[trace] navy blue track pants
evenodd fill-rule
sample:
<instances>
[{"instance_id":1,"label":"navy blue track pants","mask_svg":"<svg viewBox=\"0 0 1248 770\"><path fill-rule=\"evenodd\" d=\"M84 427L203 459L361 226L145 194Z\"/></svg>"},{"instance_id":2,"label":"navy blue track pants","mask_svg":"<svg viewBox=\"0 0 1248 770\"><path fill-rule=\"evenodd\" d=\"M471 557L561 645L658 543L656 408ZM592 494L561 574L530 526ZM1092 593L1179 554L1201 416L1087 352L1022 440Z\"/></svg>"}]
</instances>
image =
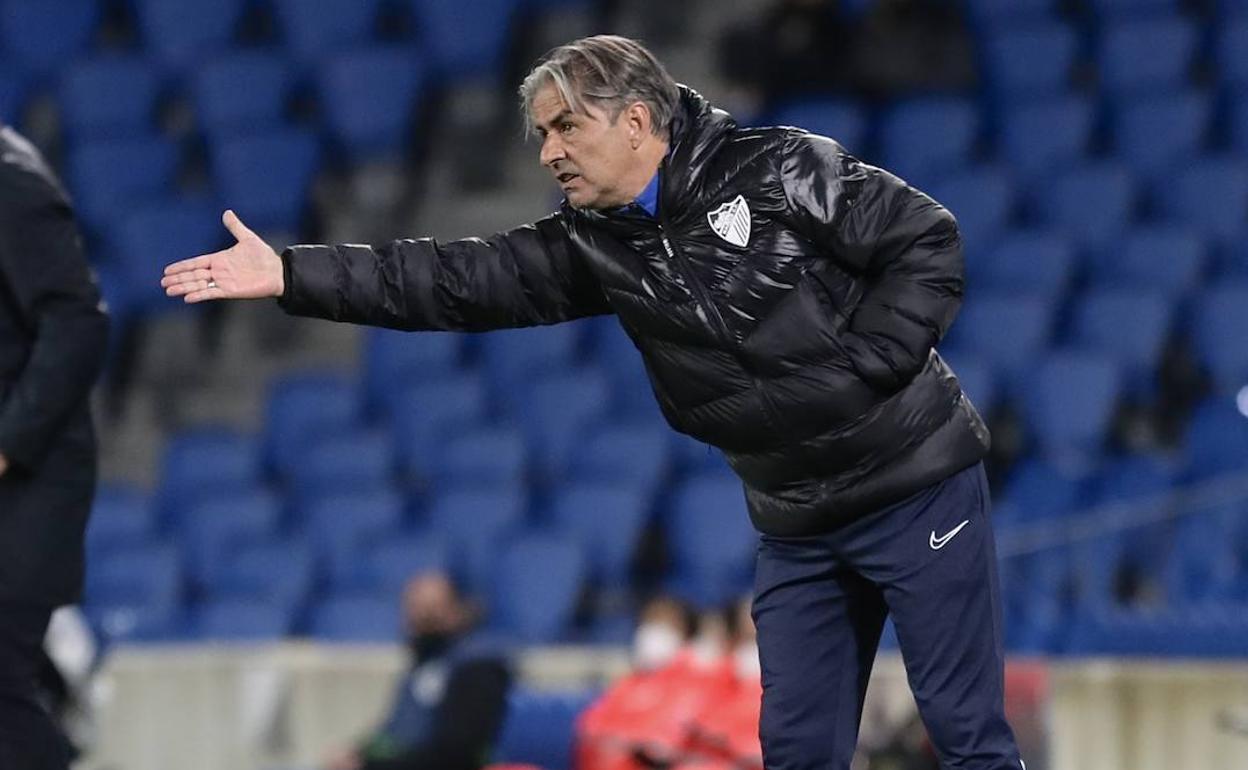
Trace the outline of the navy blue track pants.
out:
<instances>
[{"instance_id":1,"label":"navy blue track pants","mask_svg":"<svg viewBox=\"0 0 1248 770\"><path fill-rule=\"evenodd\" d=\"M1019 770L1022 766L1012 731L1004 718L1004 665L998 571L989 515L989 494L982 464L977 464L899 503L826 534L797 538L763 536L759 545L753 613L757 627L764 686L760 732L767 770L848 770L854 753L867 684L886 616L892 616L911 689L928 732L945 770Z\"/></svg>"}]
</instances>

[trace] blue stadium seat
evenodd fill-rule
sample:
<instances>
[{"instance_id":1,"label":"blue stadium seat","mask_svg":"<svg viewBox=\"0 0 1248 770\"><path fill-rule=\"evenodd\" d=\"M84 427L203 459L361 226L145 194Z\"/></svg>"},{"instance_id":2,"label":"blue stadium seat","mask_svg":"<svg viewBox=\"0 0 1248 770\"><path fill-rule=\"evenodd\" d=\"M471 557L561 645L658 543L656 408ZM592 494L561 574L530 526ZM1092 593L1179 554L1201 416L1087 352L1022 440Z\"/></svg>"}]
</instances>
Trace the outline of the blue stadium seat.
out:
<instances>
[{"instance_id":1,"label":"blue stadium seat","mask_svg":"<svg viewBox=\"0 0 1248 770\"><path fill-rule=\"evenodd\" d=\"M346 52L329 59L320 69L318 75L319 88L326 124L339 149L354 162L398 159L403 155L424 95L425 74L422 60L414 50L402 47L374 45L362 50Z\"/></svg>"},{"instance_id":2,"label":"blue stadium seat","mask_svg":"<svg viewBox=\"0 0 1248 770\"><path fill-rule=\"evenodd\" d=\"M1067 90L1078 53L1078 39L1075 29L1056 20L1008 27L994 34L985 41L986 74L990 87L998 94L1016 96L1031 94L1056 94Z\"/></svg>"},{"instance_id":3,"label":"blue stadium seat","mask_svg":"<svg viewBox=\"0 0 1248 770\"><path fill-rule=\"evenodd\" d=\"M1037 457L1021 461L1011 470L1003 498L1019 510L1020 517L1024 520L1041 520L1064 517L1077 513L1086 505L1090 482L1087 476Z\"/></svg>"},{"instance_id":4,"label":"blue stadium seat","mask_svg":"<svg viewBox=\"0 0 1248 770\"><path fill-rule=\"evenodd\" d=\"M176 434L167 444L161 466L159 496L163 519L170 520L177 517L171 509L175 506L185 507L200 500L236 490L250 489L261 483L263 472L260 441L257 437L222 429L205 428Z\"/></svg>"},{"instance_id":5,"label":"blue stadium seat","mask_svg":"<svg viewBox=\"0 0 1248 770\"><path fill-rule=\"evenodd\" d=\"M993 28L1013 26L1023 22L1049 19L1055 16L1058 4L1053 0L970 0L966 3L968 13L973 20Z\"/></svg>"},{"instance_id":6,"label":"blue stadium seat","mask_svg":"<svg viewBox=\"0 0 1248 770\"><path fill-rule=\"evenodd\" d=\"M214 203L200 199L173 198L140 205L125 214L110 235L111 255L117 266L119 283L109 300L117 315L131 309L169 309L177 307L176 301L166 296L158 281L166 265L178 260L215 251L223 246L229 234L222 225L220 209Z\"/></svg>"},{"instance_id":7,"label":"blue stadium seat","mask_svg":"<svg viewBox=\"0 0 1248 770\"><path fill-rule=\"evenodd\" d=\"M1228 131L1230 144L1234 152L1241 156L1248 155L1248 83L1238 89L1228 100L1227 109Z\"/></svg>"},{"instance_id":8,"label":"blue stadium seat","mask_svg":"<svg viewBox=\"0 0 1248 770\"><path fill-rule=\"evenodd\" d=\"M404 499L396 490L382 487L369 490L326 495L318 499L306 501L301 506L302 529L315 549L332 560L336 560L360 549L370 547L400 533L404 518ZM334 568L344 566L340 564L329 564Z\"/></svg>"},{"instance_id":9,"label":"blue stadium seat","mask_svg":"<svg viewBox=\"0 0 1248 770\"><path fill-rule=\"evenodd\" d=\"M480 76L499 77L508 48L508 38L519 4L518 0L407 0L424 51L429 53L432 64L441 78L451 81Z\"/></svg>"},{"instance_id":10,"label":"blue stadium seat","mask_svg":"<svg viewBox=\"0 0 1248 770\"><path fill-rule=\"evenodd\" d=\"M407 387L398 393L388 411L393 421L398 454L402 467L409 476L419 478L440 456L447 441L458 432L483 424L487 416L488 400L485 387L480 377L468 373L440 378Z\"/></svg>"},{"instance_id":11,"label":"blue stadium seat","mask_svg":"<svg viewBox=\"0 0 1248 770\"><path fill-rule=\"evenodd\" d=\"M215 0L208 2L157 0L131 0L135 6L145 48L163 61L178 67L197 65L206 54L231 47L235 30L250 0Z\"/></svg>"},{"instance_id":12,"label":"blue stadium seat","mask_svg":"<svg viewBox=\"0 0 1248 770\"><path fill-rule=\"evenodd\" d=\"M198 128L210 137L217 138L249 132L265 132L281 127L295 83L290 64L278 54L255 50L239 50L211 58L192 73L191 92Z\"/></svg>"},{"instance_id":13,"label":"blue stadium seat","mask_svg":"<svg viewBox=\"0 0 1248 770\"><path fill-rule=\"evenodd\" d=\"M1192 475L1198 478L1226 473L1242 473L1244 464L1243 457L1248 456L1248 418L1241 414L1233 400L1225 397L1213 397L1195 409L1185 431L1183 442L1183 450Z\"/></svg>"},{"instance_id":14,"label":"blue stadium seat","mask_svg":"<svg viewBox=\"0 0 1248 770\"><path fill-rule=\"evenodd\" d=\"M569 324L501 330L478 335L473 341L479 346L481 359L492 395L514 408L515 384L572 365L577 355L578 339L578 326Z\"/></svg>"},{"instance_id":15,"label":"blue stadium seat","mask_svg":"<svg viewBox=\"0 0 1248 770\"><path fill-rule=\"evenodd\" d=\"M427 332L406 332L388 329L373 328L366 331L365 368L365 386L369 403L376 408L389 413L391 402L407 387L426 380L443 378L457 373L462 357L464 335L449 333ZM425 403L423 408L430 408L433 404Z\"/></svg>"},{"instance_id":16,"label":"blue stadium seat","mask_svg":"<svg viewBox=\"0 0 1248 770\"><path fill-rule=\"evenodd\" d=\"M213 170L219 193L251 228L261 232L276 231L293 234L298 230L310 195L312 186L321 164L321 148L317 137L313 132L296 129L283 129L264 133L219 140L212 148Z\"/></svg>"},{"instance_id":17,"label":"blue stadium seat","mask_svg":"<svg viewBox=\"0 0 1248 770\"><path fill-rule=\"evenodd\" d=\"M305 62L315 62L340 49L369 43L373 38L381 4L380 0L275 0L273 10L286 47L295 59Z\"/></svg>"},{"instance_id":18,"label":"blue stadium seat","mask_svg":"<svg viewBox=\"0 0 1248 770\"><path fill-rule=\"evenodd\" d=\"M1126 367L1128 384L1141 384L1151 379L1159 364L1172 327L1174 312L1174 305L1165 294L1159 291L1135 288L1131 289L1106 289L1085 294L1075 307L1071 340L1078 347L1120 363Z\"/></svg>"},{"instance_id":19,"label":"blue stadium seat","mask_svg":"<svg viewBox=\"0 0 1248 770\"><path fill-rule=\"evenodd\" d=\"M734 600L746 589L754 562L758 540L747 514L743 488L738 480L719 475L690 478L674 489L668 502L667 533L673 568L673 590L704 607L719 606Z\"/></svg>"},{"instance_id":20,"label":"blue stadium seat","mask_svg":"<svg viewBox=\"0 0 1248 770\"><path fill-rule=\"evenodd\" d=\"M397 598L392 596L365 595L332 596L314 606L310 614L308 629L311 636L322 642L394 643L400 636L400 616Z\"/></svg>"},{"instance_id":21,"label":"blue stadium seat","mask_svg":"<svg viewBox=\"0 0 1248 770\"><path fill-rule=\"evenodd\" d=\"M1248 230L1248 163L1239 158L1206 156L1193 162L1173 177L1158 182L1157 193L1163 214L1168 221L1193 227L1203 234L1225 240L1234 239Z\"/></svg>"},{"instance_id":22,"label":"blue stadium seat","mask_svg":"<svg viewBox=\"0 0 1248 770\"><path fill-rule=\"evenodd\" d=\"M969 352L965 354L946 354L942 352L942 356L958 378L963 391L981 414L986 417L990 415L1001 400L997 379L990 364L984 359Z\"/></svg>"},{"instance_id":23,"label":"blue stadium seat","mask_svg":"<svg viewBox=\"0 0 1248 770\"><path fill-rule=\"evenodd\" d=\"M1147 16L1164 13L1174 13L1181 10L1182 0L1091 0L1090 5L1093 12L1103 19L1117 19Z\"/></svg>"},{"instance_id":24,"label":"blue stadium seat","mask_svg":"<svg viewBox=\"0 0 1248 770\"><path fill-rule=\"evenodd\" d=\"M66 61L74 59L88 47L99 23L102 4L94 0L5 0L0 6L0 48L17 68L40 74L58 70Z\"/></svg>"},{"instance_id":25,"label":"blue stadium seat","mask_svg":"<svg viewBox=\"0 0 1248 770\"><path fill-rule=\"evenodd\" d=\"M817 100L812 99L792 102L776 108L766 120L770 124L795 126L835 140L852 153L861 153L865 151L868 122L865 110L856 103L832 99Z\"/></svg>"},{"instance_id":26,"label":"blue stadium seat","mask_svg":"<svg viewBox=\"0 0 1248 770\"><path fill-rule=\"evenodd\" d=\"M1219 28L1216 33L1216 50L1217 74L1223 85L1238 88L1248 87L1248 13Z\"/></svg>"},{"instance_id":27,"label":"blue stadium seat","mask_svg":"<svg viewBox=\"0 0 1248 770\"><path fill-rule=\"evenodd\" d=\"M1180 464L1172 458L1161 455L1147 454L1143 455L1131 455L1116 459L1099 471L1093 485L1093 496L1098 505L1161 496L1171 491L1179 480Z\"/></svg>"},{"instance_id":28,"label":"blue stadium seat","mask_svg":"<svg viewBox=\"0 0 1248 770\"><path fill-rule=\"evenodd\" d=\"M899 104L888 113L883 122L880 138L884 168L917 184L925 184L948 171L966 166L974 155L980 131L980 121L977 106L969 99L948 97L916 99Z\"/></svg>"},{"instance_id":29,"label":"blue stadium seat","mask_svg":"<svg viewBox=\"0 0 1248 770\"><path fill-rule=\"evenodd\" d=\"M562 640L569 630L578 599L587 576L587 561L584 549L574 538L555 534L541 534L533 533L510 542L502 549L495 579L492 607L494 625L524 642L549 644Z\"/></svg>"},{"instance_id":30,"label":"blue stadium seat","mask_svg":"<svg viewBox=\"0 0 1248 770\"><path fill-rule=\"evenodd\" d=\"M599 696L595 690L580 690L565 692L538 690L517 686L509 691L507 710L494 758L494 762L528 764L551 770L565 770L573 766L572 756L576 722L581 713Z\"/></svg>"},{"instance_id":31,"label":"blue stadium seat","mask_svg":"<svg viewBox=\"0 0 1248 770\"><path fill-rule=\"evenodd\" d=\"M172 193L180 162L180 151L176 143L164 138L143 136L129 139L81 142L71 150L68 156L67 180L73 193L77 212L84 223L95 232L103 232L113 222L136 206Z\"/></svg>"},{"instance_id":32,"label":"blue stadium seat","mask_svg":"<svg viewBox=\"0 0 1248 770\"><path fill-rule=\"evenodd\" d=\"M1086 165L1062 174L1038 188L1035 202L1038 214L1047 225L1065 229L1078 244L1095 250L1121 238L1134 216L1138 196L1135 181L1127 168L1119 164L1106 162Z\"/></svg>"},{"instance_id":33,"label":"blue stadium seat","mask_svg":"<svg viewBox=\"0 0 1248 770\"><path fill-rule=\"evenodd\" d=\"M433 534L445 537L451 550L453 567L457 578L473 592L484 592L489 586L498 548L507 536L520 528L526 516L528 503L523 487L479 487L472 489L444 493L434 498L427 511L428 528Z\"/></svg>"},{"instance_id":34,"label":"blue stadium seat","mask_svg":"<svg viewBox=\"0 0 1248 770\"><path fill-rule=\"evenodd\" d=\"M349 492L373 489L387 484L394 479L397 466L392 439L388 431L376 428L367 428L341 433L307 444L288 476L292 491L302 500L314 499L323 495L341 491Z\"/></svg>"},{"instance_id":35,"label":"blue stadium seat","mask_svg":"<svg viewBox=\"0 0 1248 770\"><path fill-rule=\"evenodd\" d=\"M86 550L90 559L109 551L141 546L149 542L156 532L156 522L155 511L150 498L136 489L125 487L108 486L99 488L93 502L86 532Z\"/></svg>"},{"instance_id":36,"label":"blue stadium seat","mask_svg":"<svg viewBox=\"0 0 1248 770\"><path fill-rule=\"evenodd\" d=\"M638 487L648 495L652 495L669 470L672 462L669 439L670 431L659 425L635 424L630 422L618 425L605 425L589 432L585 440L571 459L568 476L576 481L597 482L616 481Z\"/></svg>"},{"instance_id":37,"label":"blue stadium seat","mask_svg":"<svg viewBox=\"0 0 1248 770\"><path fill-rule=\"evenodd\" d=\"M961 173L954 174L931 186L931 195L955 215L968 255L988 249L1005 230L1014 214L1017 202L1017 192L1012 179L1004 169L991 167L972 167Z\"/></svg>"},{"instance_id":38,"label":"blue stadium seat","mask_svg":"<svg viewBox=\"0 0 1248 770\"><path fill-rule=\"evenodd\" d=\"M198 585L204 584L212 564L241 547L270 540L277 531L281 516L280 498L266 490L256 489L245 491L226 492L187 507L178 523L181 544L190 578Z\"/></svg>"},{"instance_id":39,"label":"blue stadium seat","mask_svg":"<svg viewBox=\"0 0 1248 770\"><path fill-rule=\"evenodd\" d=\"M1002 122L999 139L1000 159L1019 175L1029 179L1052 174L1054 169L1080 162L1090 152L1095 124L1096 111L1094 102L1090 98L1074 94L1058 94L1014 102L1002 110Z\"/></svg>"},{"instance_id":40,"label":"blue stadium seat","mask_svg":"<svg viewBox=\"0 0 1248 770\"><path fill-rule=\"evenodd\" d=\"M529 442L534 466L548 478L560 477L579 449L578 440L591 428L605 419L610 400L608 379L597 369L583 368L550 375L529 384L517 384L522 393L520 406L513 416L522 427Z\"/></svg>"},{"instance_id":41,"label":"blue stadium seat","mask_svg":"<svg viewBox=\"0 0 1248 770\"><path fill-rule=\"evenodd\" d=\"M21 124L26 103L29 80L15 72L12 64L0 61L0 119L10 125L17 125Z\"/></svg>"},{"instance_id":42,"label":"blue stadium seat","mask_svg":"<svg viewBox=\"0 0 1248 770\"><path fill-rule=\"evenodd\" d=\"M177 606L182 595L183 581L183 567L176 548L172 545L147 543L130 548L117 549L94 559L86 577L85 596L87 604L104 607L169 608Z\"/></svg>"},{"instance_id":43,"label":"blue stadium seat","mask_svg":"<svg viewBox=\"0 0 1248 770\"><path fill-rule=\"evenodd\" d=\"M90 60L82 60L68 65L62 70L59 99L63 129L75 141L87 138L130 138L151 133L156 121L157 104L160 93L160 79L155 69L143 59L129 56L103 56Z\"/></svg>"},{"instance_id":44,"label":"blue stadium seat","mask_svg":"<svg viewBox=\"0 0 1248 770\"><path fill-rule=\"evenodd\" d=\"M1191 90L1177 93L1154 94L1131 100L1121 105L1114 115L1113 140L1117 157L1127 162L1138 172L1150 175L1168 174L1179 164L1201 154L1204 147L1212 116L1211 99L1205 94Z\"/></svg>"},{"instance_id":45,"label":"blue stadium seat","mask_svg":"<svg viewBox=\"0 0 1248 770\"><path fill-rule=\"evenodd\" d=\"M1164 292L1173 297L1181 297L1195 289L1200 282L1207 258L1207 244L1189 227L1146 226L1132 228L1121 248L1109 250L1091 264L1091 278L1094 285L1104 288L1144 289Z\"/></svg>"},{"instance_id":46,"label":"blue stadium seat","mask_svg":"<svg viewBox=\"0 0 1248 770\"><path fill-rule=\"evenodd\" d=\"M1167 599L1172 606L1197 603L1203 600L1228 598L1239 575L1239 558L1233 543L1227 532L1190 521L1189 517L1181 520L1172 542L1173 548L1164 563L1162 579Z\"/></svg>"},{"instance_id":47,"label":"blue stadium seat","mask_svg":"<svg viewBox=\"0 0 1248 770\"><path fill-rule=\"evenodd\" d=\"M1190 340L1197 354L1212 376L1215 388L1225 394L1235 394L1248 383L1248 284L1218 286L1205 291L1194 301L1190 323Z\"/></svg>"},{"instance_id":48,"label":"blue stadium seat","mask_svg":"<svg viewBox=\"0 0 1248 770\"><path fill-rule=\"evenodd\" d=\"M364 553L353 571L348 574L345 587L399 596L408 580L416 575L428 572L450 573L451 569L451 550L446 538L426 532L419 534L385 538Z\"/></svg>"},{"instance_id":49,"label":"blue stadium seat","mask_svg":"<svg viewBox=\"0 0 1248 770\"><path fill-rule=\"evenodd\" d=\"M1198 32L1194 23L1181 16L1163 16L1151 18L1129 20L1107 26L1098 53L1102 86L1114 95L1138 94L1161 89L1180 89L1186 86L1199 41Z\"/></svg>"},{"instance_id":50,"label":"blue stadium seat","mask_svg":"<svg viewBox=\"0 0 1248 770\"><path fill-rule=\"evenodd\" d=\"M197 607L192 623L198 637L203 640L241 642L277 641L287 635L293 624L293 614L288 607L255 599L239 598L212 600Z\"/></svg>"},{"instance_id":51,"label":"blue stadium seat","mask_svg":"<svg viewBox=\"0 0 1248 770\"><path fill-rule=\"evenodd\" d=\"M1011 390L1020 376L1033 371L1036 362L1048 345L1052 334L1056 308L1052 302L1038 296L1023 296L975 295L967 300L946 338L945 346L951 351L979 355L1004 378L1003 384Z\"/></svg>"},{"instance_id":52,"label":"blue stadium seat","mask_svg":"<svg viewBox=\"0 0 1248 770\"><path fill-rule=\"evenodd\" d=\"M1075 272L1076 256L1071 244L1057 234L1043 231L1016 231L1009 232L984 258L968 266L968 280L976 292L990 292L1001 295L1026 294L1059 299L1068 287Z\"/></svg>"},{"instance_id":53,"label":"blue stadium seat","mask_svg":"<svg viewBox=\"0 0 1248 770\"><path fill-rule=\"evenodd\" d=\"M288 376L276 382L270 391L266 416L265 438L267 459L270 465L284 474L292 471L309 442L356 428L360 421L362 397L359 385L341 375L329 373L304 373Z\"/></svg>"},{"instance_id":54,"label":"blue stadium seat","mask_svg":"<svg viewBox=\"0 0 1248 770\"><path fill-rule=\"evenodd\" d=\"M615 588L628 588L633 556L650 513L647 496L641 488L620 483L596 483L584 482L563 487L555 493L550 509L551 522L556 527L575 536L585 547L592 575L598 584Z\"/></svg>"},{"instance_id":55,"label":"blue stadium seat","mask_svg":"<svg viewBox=\"0 0 1248 770\"><path fill-rule=\"evenodd\" d=\"M529 467L528 451L522 432L514 428L497 428L479 427L462 431L447 440L437 455L429 458L424 471L435 486L464 488L482 485L506 485L525 481Z\"/></svg>"},{"instance_id":56,"label":"blue stadium seat","mask_svg":"<svg viewBox=\"0 0 1248 770\"><path fill-rule=\"evenodd\" d=\"M222 553L218 559L205 567L202 587L208 596L218 598L248 598L261 600L292 608L302 606L314 584L316 561L314 550L304 539L286 538L246 544Z\"/></svg>"},{"instance_id":57,"label":"blue stadium seat","mask_svg":"<svg viewBox=\"0 0 1248 770\"><path fill-rule=\"evenodd\" d=\"M1106 442L1121 388L1122 374L1116 365L1100 356L1064 351L1048 354L1024 389L1024 410L1030 431L1040 449L1046 456L1058 459L1087 459L1099 453Z\"/></svg>"},{"instance_id":58,"label":"blue stadium seat","mask_svg":"<svg viewBox=\"0 0 1248 770\"><path fill-rule=\"evenodd\" d=\"M612 412L635 422L650 422L663 424L663 419L640 353L615 316L605 316L598 319L590 319L597 322L593 327L593 361L608 374L612 388Z\"/></svg>"}]
</instances>

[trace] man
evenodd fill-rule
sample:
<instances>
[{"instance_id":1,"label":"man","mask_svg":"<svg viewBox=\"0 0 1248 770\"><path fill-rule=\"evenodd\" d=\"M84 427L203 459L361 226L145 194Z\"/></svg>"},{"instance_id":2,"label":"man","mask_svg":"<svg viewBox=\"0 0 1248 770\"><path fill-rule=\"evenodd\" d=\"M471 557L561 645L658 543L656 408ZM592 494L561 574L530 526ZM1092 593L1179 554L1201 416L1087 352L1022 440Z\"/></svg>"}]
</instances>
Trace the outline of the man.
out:
<instances>
[{"instance_id":1,"label":"man","mask_svg":"<svg viewBox=\"0 0 1248 770\"><path fill-rule=\"evenodd\" d=\"M426 767L442 770L475 770L488 763L504 717L511 677L508 662L485 644L468 636L475 615L448 577L439 571L416 575L406 584L401 605L413 663L398 683L389 715L376 732L355 748L330 761L329 770L419 770Z\"/></svg>"},{"instance_id":2,"label":"man","mask_svg":"<svg viewBox=\"0 0 1248 770\"><path fill-rule=\"evenodd\" d=\"M988 431L935 348L957 312L964 289L961 244L954 219L942 206L892 175L851 158L835 141L793 128L742 129L691 90L677 85L648 51L632 40L600 35L554 49L529 75L520 91L531 127L541 138L540 160L558 181L566 200L556 214L485 240L400 240L384 246L297 246L278 256L228 211L224 220L239 242L228 250L174 263L161 281L170 295L193 301L276 296L287 312L406 329L482 330L552 323L613 312L641 352L662 412L675 429L719 447L742 480L751 519L761 533L754 608L765 685L760 730L767 768L849 768L865 690L885 616L892 612L914 693L945 765L970 770L1017 770L1021 765L1002 707L1002 653L997 573L982 463Z\"/></svg>"},{"instance_id":3,"label":"man","mask_svg":"<svg viewBox=\"0 0 1248 770\"><path fill-rule=\"evenodd\" d=\"M95 486L96 456L87 396L103 365L108 323L84 255L69 199L35 148L10 128L0 126L0 767L45 770L67 767L67 747L37 698L36 680L42 666L44 637L53 608L78 600L83 576L83 536Z\"/></svg>"}]
</instances>

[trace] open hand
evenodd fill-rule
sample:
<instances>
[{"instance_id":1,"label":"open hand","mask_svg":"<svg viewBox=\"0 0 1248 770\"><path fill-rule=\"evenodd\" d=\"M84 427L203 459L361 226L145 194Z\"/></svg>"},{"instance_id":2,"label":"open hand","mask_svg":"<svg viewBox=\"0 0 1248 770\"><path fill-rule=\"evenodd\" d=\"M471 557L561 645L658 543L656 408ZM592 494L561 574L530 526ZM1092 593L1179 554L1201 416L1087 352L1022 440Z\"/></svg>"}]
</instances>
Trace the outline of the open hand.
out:
<instances>
[{"instance_id":1,"label":"open hand","mask_svg":"<svg viewBox=\"0 0 1248 770\"><path fill-rule=\"evenodd\" d=\"M182 296L187 303L221 299L251 299L281 296L284 290L283 266L280 258L273 249L243 223L231 209L223 214L223 224L237 240L235 245L225 250L180 261L166 267L161 283L169 297Z\"/></svg>"}]
</instances>

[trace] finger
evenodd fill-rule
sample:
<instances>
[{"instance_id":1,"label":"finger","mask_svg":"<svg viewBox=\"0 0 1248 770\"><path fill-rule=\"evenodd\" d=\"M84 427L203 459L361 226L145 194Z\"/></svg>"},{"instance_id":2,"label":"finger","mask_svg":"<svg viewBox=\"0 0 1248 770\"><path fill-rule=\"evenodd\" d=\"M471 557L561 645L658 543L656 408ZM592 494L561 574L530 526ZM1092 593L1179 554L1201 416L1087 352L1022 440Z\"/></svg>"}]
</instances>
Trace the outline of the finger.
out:
<instances>
[{"instance_id":1,"label":"finger","mask_svg":"<svg viewBox=\"0 0 1248 770\"><path fill-rule=\"evenodd\" d=\"M237 240L241 241L247 238L256 238L255 233L248 228L235 213L232 209L224 212L223 221L226 227Z\"/></svg>"},{"instance_id":2,"label":"finger","mask_svg":"<svg viewBox=\"0 0 1248 770\"><path fill-rule=\"evenodd\" d=\"M167 275L161 279L161 285L166 288L178 284L196 282L209 282L212 278L212 274L210 270L201 268L172 275Z\"/></svg>"},{"instance_id":3,"label":"finger","mask_svg":"<svg viewBox=\"0 0 1248 770\"><path fill-rule=\"evenodd\" d=\"M211 267L213 257L219 252L213 254L203 255L180 261L171 264L166 267L164 273L166 275L170 275L196 269L207 269Z\"/></svg>"},{"instance_id":4,"label":"finger","mask_svg":"<svg viewBox=\"0 0 1248 770\"><path fill-rule=\"evenodd\" d=\"M189 304L193 304L210 300L216 300L225 298L225 293L217 286L212 288L200 288L196 291L192 291L184 296L184 301Z\"/></svg>"}]
</instances>

